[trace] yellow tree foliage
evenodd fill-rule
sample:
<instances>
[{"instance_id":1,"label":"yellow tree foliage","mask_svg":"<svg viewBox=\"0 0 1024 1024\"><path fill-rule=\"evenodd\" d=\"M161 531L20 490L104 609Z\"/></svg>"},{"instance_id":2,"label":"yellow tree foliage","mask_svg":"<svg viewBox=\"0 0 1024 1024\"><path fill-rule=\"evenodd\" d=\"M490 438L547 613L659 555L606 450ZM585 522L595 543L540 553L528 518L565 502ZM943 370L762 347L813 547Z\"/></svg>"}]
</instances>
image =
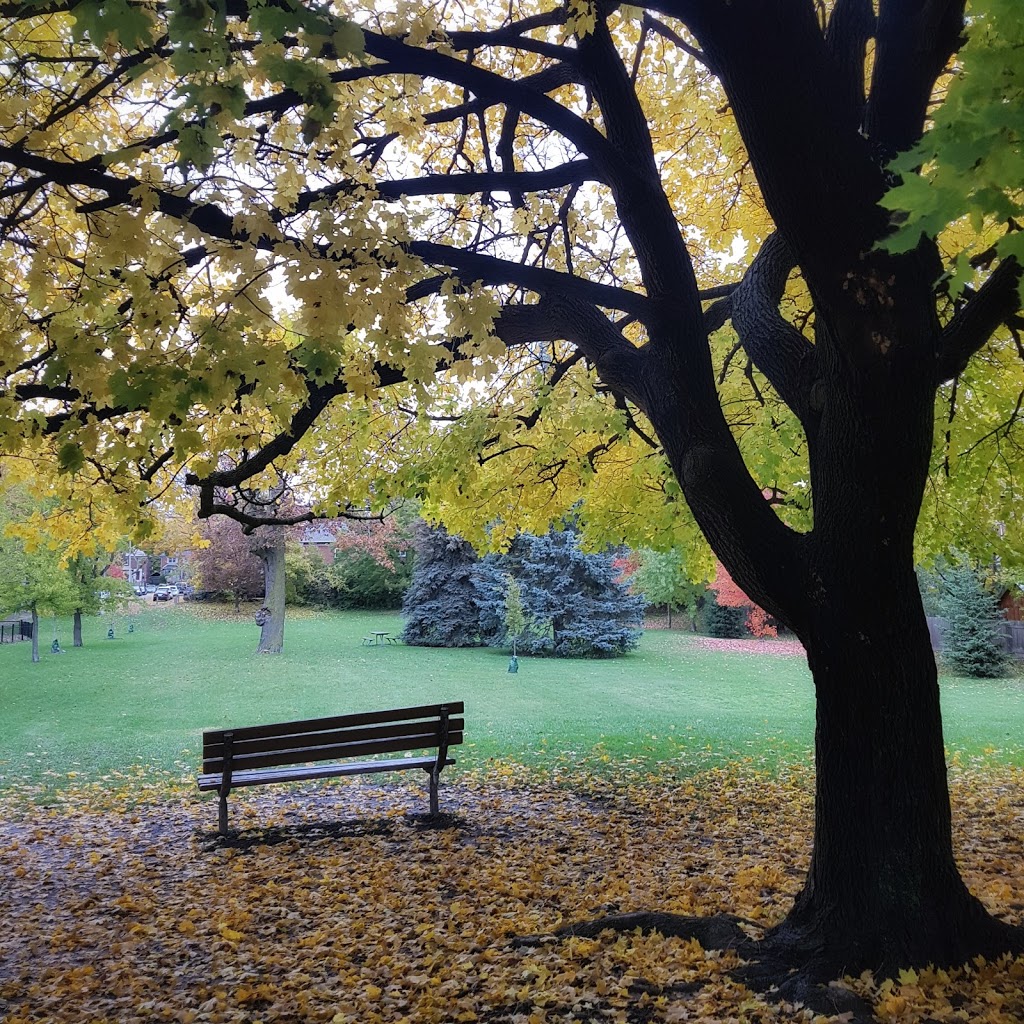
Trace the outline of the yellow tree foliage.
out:
<instances>
[{"instance_id":1,"label":"yellow tree foliage","mask_svg":"<svg viewBox=\"0 0 1024 1024\"><path fill-rule=\"evenodd\" d=\"M697 548L703 535L741 589L804 643L817 684L819 796L811 872L772 948L818 976L841 966L943 962L1022 945L1021 935L985 914L963 884L953 858L936 673L913 569L915 553L950 543L1021 563L1019 446L1024 383L1015 246L997 245L966 292L950 288L946 257L964 248L956 239L922 237L901 253L883 249L892 225L881 201L893 183L892 159L919 143L964 38L964 0L666 0L633 6L583 0L512 0L508 4L265 0L40 0L0 3L0 445L78 508L95 507L143 532L146 508L182 483L199 489L199 513L249 518L237 489L272 490L286 478L313 508L280 520L384 507L407 494L479 543L497 544L574 508L596 542L619 539Z\"/></svg>"}]
</instances>

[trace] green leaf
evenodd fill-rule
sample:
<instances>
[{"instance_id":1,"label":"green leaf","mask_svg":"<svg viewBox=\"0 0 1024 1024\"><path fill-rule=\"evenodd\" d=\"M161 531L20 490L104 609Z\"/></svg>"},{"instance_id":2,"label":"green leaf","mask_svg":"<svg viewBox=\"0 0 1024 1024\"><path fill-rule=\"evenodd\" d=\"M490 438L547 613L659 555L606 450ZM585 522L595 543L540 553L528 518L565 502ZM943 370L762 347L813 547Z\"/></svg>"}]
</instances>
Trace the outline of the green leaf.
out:
<instances>
[{"instance_id":1,"label":"green leaf","mask_svg":"<svg viewBox=\"0 0 1024 1024\"><path fill-rule=\"evenodd\" d=\"M58 451L58 468L61 473L75 473L81 470L85 463L84 451L80 445L74 442L65 442Z\"/></svg>"},{"instance_id":2,"label":"green leaf","mask_svg":"<svg viewBox=\"0 0 1024 1024\"><path fill-rule=\"evenodd\" d=\"M340 20L339 26L331 36L331 40L338 55L347 55L359 58L365 55L365 41L362 29L356 23Z\"/></svg>"}]
</instances>

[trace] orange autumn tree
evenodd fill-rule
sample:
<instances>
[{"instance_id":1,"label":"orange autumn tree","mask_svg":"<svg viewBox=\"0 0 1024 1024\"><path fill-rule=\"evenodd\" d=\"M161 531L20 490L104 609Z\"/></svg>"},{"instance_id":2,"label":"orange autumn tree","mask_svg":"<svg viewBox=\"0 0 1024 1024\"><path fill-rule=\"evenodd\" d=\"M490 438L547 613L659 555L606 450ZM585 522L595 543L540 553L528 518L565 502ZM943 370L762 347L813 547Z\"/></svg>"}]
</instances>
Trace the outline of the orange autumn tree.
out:
<instances>
[{"instance_id":1,"label":"orange autumn tree","mask_svg":"<svg viewBox=\"0 0 1024 1024\"><path fill-rule=\"evenodd\" d=\"M735 582L720 560L716 565L715 579L711 589L715 592L719 605L726 607L740 608L745 606L751 608L744 623L751 634L760 639L777 636L777 629L769 620L767 613L749 597Z\"/></svg>"}]
</instances>

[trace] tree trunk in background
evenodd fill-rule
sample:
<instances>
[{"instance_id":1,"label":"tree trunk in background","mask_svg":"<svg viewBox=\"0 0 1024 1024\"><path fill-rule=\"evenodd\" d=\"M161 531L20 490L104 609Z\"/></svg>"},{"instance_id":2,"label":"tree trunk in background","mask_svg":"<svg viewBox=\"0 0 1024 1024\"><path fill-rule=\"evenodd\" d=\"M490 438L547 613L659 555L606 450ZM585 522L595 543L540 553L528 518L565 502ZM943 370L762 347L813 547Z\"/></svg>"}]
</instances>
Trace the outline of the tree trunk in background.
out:
<instances>
[{"instance_id":1,"label":"tree trunk in background","mask_svg":"<svg viewBox=\"0 0 1024 1024\"><path fill-rule=\"evenodd\" d=\"M32 617L32 644L31 659L33 663L39 662L39 618L37 609L34 604L31 609Z\"/></svg>"},{"instance_id":2,"label":"tree trunk in background","mask_svg":"<svg viewBox=\"0 0 1024 1024\"><path fill-rule=\"evenodd\" d=\"M286 587L285 572L285 533L282 527L259 527L253 535L250 548L262 561L264 568L265 590L264 604L257 614L257 622L261 627L261 635L257 649L257 653L279 653L283 650L284 636Z\"/></svg>"},{"instance_id":3,"label":"tree trunk in background","mask_svg":"<svg viewBox=\"0 0 1024 1024\"><path fill-rule=\"evenodd\" d=\"M80 609L75 609L73 619L73 647L78 648L83 647L82 630L82 613Z\"/></svg>"}]
</instances>

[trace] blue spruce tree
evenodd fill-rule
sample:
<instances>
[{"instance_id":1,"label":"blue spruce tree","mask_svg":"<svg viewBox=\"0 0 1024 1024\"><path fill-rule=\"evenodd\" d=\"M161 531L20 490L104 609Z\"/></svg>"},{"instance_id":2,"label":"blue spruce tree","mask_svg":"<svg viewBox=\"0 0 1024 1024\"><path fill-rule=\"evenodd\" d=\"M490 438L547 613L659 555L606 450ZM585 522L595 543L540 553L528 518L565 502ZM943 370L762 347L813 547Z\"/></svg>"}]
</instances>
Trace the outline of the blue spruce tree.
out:
<instances>
[{"instance_id":1,"label":"blue spruce tree","mask_svg":"<svg viewBox=\"0 0 1024 1024\"><path fill-rule=\"evenodd\" d=\"M507 646L508 638L505 620L505 590L508 575L518 581L527 626L517 639L519 653L553 655L563 657L611 657L635 648L642 632L643 598L630 595L626 586L618 582L611 554L586 554L580 549L576 532L571 528L551 531L543 537L523 534L516 538L507 554L487 557L476 573L481 635L490 646Z\"/></svg>"},{"instance_id":2,"label":"blue spruce tree","mask_svg":"<svg viewBox=\"0 0 1024 1024\"><path fill-rule=\"evenodd\" d=\"M963 554L954 551L954 560L940 575L943 586L940 607L948 622L943 641L943 655L950 668L959 675L983 678L995 678L1005 674L1008 662L1002 631L1003 616L996 598L986 586L982 575Z\"/></svg>"},{"instance_id":3,"label":"blue spruce tree","mask_svg":"<svg viewBox=\"0 0 1024 1024\"><path fill-rule=\"evenodd\" d=\"M402 636L405 644L438 647L465 647L480 645L480 618L474 574L478 560L473 548L461 538L449 535L444 528L433 528L422 522L416 527L416 558L410 584L403 601L404 630Z\"/></svg>"}]
</instances>

